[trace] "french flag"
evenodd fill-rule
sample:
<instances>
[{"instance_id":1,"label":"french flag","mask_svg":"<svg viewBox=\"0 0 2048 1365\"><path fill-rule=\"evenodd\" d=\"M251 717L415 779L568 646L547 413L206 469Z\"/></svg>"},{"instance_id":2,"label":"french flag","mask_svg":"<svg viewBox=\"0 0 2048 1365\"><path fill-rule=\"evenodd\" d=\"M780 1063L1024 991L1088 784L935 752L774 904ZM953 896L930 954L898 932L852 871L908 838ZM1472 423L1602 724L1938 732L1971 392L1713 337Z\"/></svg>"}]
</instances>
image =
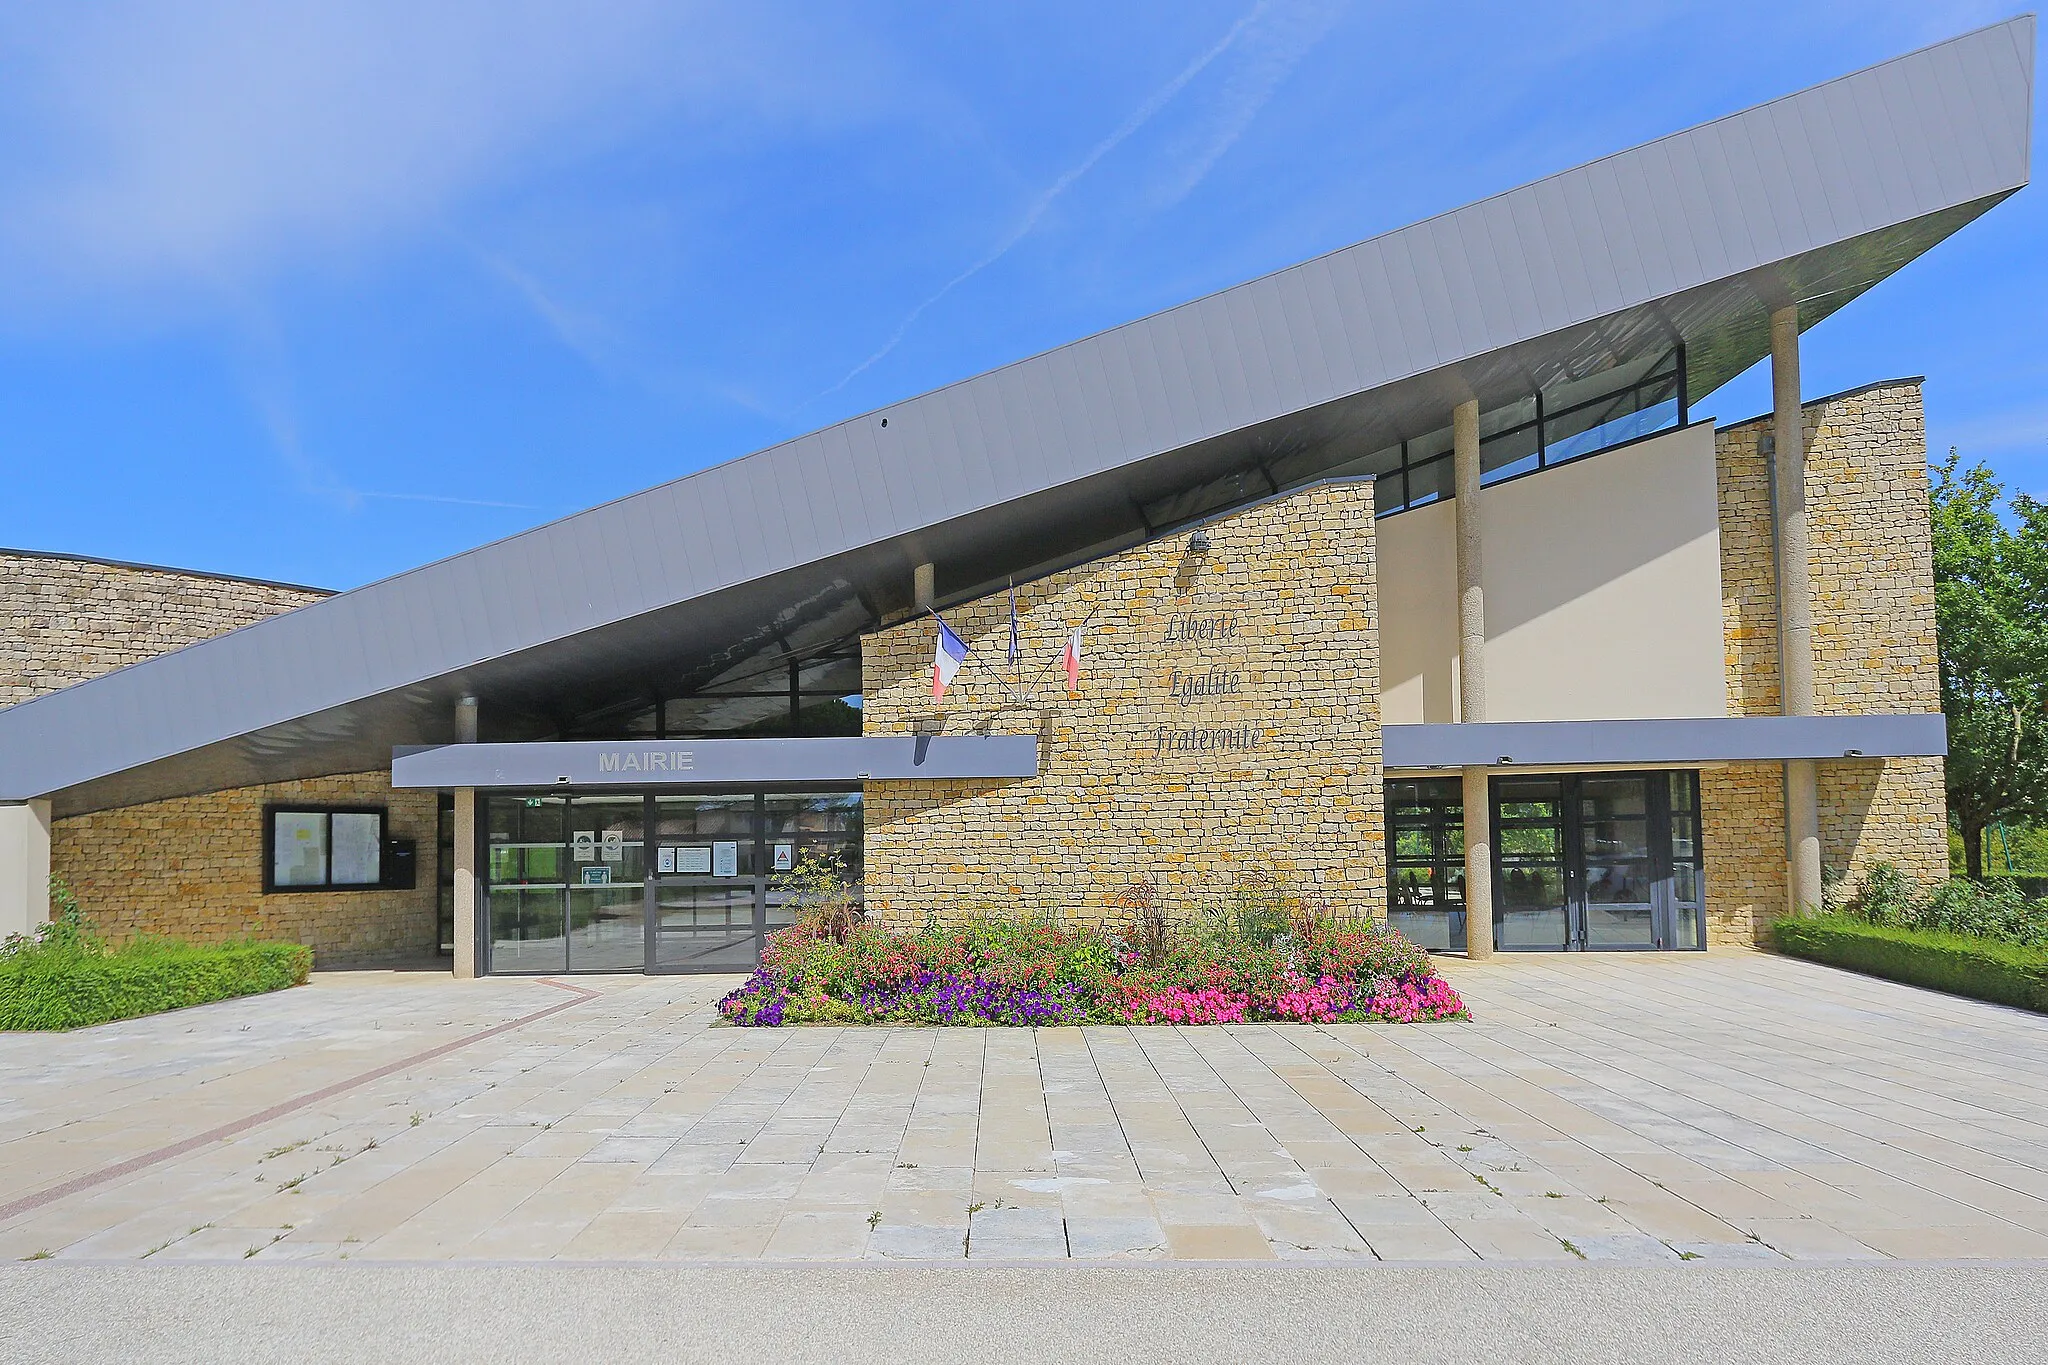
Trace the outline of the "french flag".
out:
<instances>
[{"instance_id":1,"label":"french flag","mask_svg":"<svg viewBox=\"0 0 2048 1365\"><path fill-rule=\"evenodd\" d=\"M1076 627L1072 632L1067 642L1061 658L1061 663L1067 678L1067 688L1069 697L1078 695L1082 660L1082 628Z\"/></svg>"},{"instance_id":2,"label":"french flag","mask_svg":"<svg viewBox=\"0 0 2048 1365\"><path fill-rule=\"evenodd\" d=\"M968 652L968 647L943 620L936 617L939 633L934 658L932 695L935 701L940 700L956 675Z\"/></svg>"}]
</instances>

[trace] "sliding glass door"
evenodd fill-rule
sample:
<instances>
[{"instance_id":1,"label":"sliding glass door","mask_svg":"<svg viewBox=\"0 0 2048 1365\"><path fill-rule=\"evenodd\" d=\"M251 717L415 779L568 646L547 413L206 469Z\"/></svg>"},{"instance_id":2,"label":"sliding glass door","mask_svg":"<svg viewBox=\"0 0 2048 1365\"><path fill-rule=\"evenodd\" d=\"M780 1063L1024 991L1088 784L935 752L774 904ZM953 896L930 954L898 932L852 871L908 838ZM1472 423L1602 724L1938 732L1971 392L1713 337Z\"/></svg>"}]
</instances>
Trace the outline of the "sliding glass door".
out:
<instances>
[{"instance_id":1,"label":"sliding glass door","mask_svg":"<svg viewBox=\"0 0 2048 1365\"><path fill-rule=\"evenodd\" d=\"M641 970L645 957L643 796L632 794L570 797L567 812L570 879L567 889L568 937L568 970L583 972Z\"/></svg>"},{"instance_id":2,"label":"sliding glass door","mask_svg":"<svg viewBox=\"0 0 2048 1365\"><path fill-rule=\"evenodd\" d=\"M795 905L779 879L808 857L831 856L856 888L861 874L861 796L859 792L792 793L756 791L717 794L492 794L482 800L488 931L487 970L494 973L749 971L757 965L767 934L792 922Z\"/></svg>"},{"instance_id":3,"label":"sliding glass door","mask_svg":"<svg viewBox=\"0 0 2048 1365\"><path fill-rule=\"evenodd\" d=\"M643 796L637 794L612 796L489 796L485 820L490 930L489 970L498 973L598 972L642 969L644 958Z\"/></svg>"},{"instance_id":4,"label":"sliding glass door","mask_svg":"<svg viewBox=\"0 0 2048 1365\"><path fill-rule=\"evenodd\" d=\"M1518 774L1496 776L1490 781L1495 945L1498 949L1527 951L1697 949L1705 947L1697 772L1686 770L1644 773ZM1389 922L1421 946L1438 951L1464 948L1462 792L1459 778L1392 780L1385 789L1390 859Z\"/></svg>"},{"instance_id":5,"label":"sliding glass door","mask_svg":"<svg viewBox=\"0 0 2048 1365\"><path fill-rule=\"evenodd\" d=\"M568 865L565 837L568 797L492 797L482 798L487 854L489 925L489 971L500 973L560 972L567 970L566 896Z\"/></svg>"},{"instance_id":6,"label":"sliding glass door","mask_svg":"<svg viewBox=\"0 0 2048 1365\"><path fill-rule=\"evenodd\" d=\"M748 793L725 795L654 796L656 851L654 906L649 918L648 970L656 971L749 971L757 963L763 926L760 922L762 879L758 856L757 796Z\"/></svg>"}]
</instances>

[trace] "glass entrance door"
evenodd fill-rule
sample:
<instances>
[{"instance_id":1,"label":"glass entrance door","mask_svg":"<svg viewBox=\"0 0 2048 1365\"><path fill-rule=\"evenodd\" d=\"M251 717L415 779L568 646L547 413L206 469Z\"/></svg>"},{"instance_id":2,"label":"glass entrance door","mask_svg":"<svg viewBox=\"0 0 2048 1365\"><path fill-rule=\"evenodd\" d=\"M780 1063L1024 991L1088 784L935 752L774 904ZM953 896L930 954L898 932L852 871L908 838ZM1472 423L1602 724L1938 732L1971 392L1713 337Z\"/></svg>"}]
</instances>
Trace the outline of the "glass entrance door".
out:
<instances>
[{"instance_id":1,"label":"glass entrance door","mask_svg":"<svg viewBox=\"0 0 2048 1365\"><path fill-rule=\"evenodd\" d=\"M1521 951L1697 949L1705 947L1697 772L1501 775L1491 779L1495 947ZM1390 857L1389 917L1393 926L1427 949L1443 950L1463 947L1462 808L1458 778L1392 780L1386 788Z\"/></svg>"},{"instance_id":2,"label":"glass entrance door","mask_svg":"<svg viewBox=\"0 0 2048 1365\"><path fill-rule=\"evenodd\" d=\"M567 853L565 834L568 797L509 797L493 795L484 799L489 918L488 970L498 973L561 972L567 969L566 909Z\"/></svg>"},{"instance_id":3,"label":"glass entrance door","mask_svg":"<svg viewBox=\"0 0 2048 1365\"><path fill-rule=\"evenodd\" d=\"M830 856L854 889L861 878L862 798L859 792L808 793L755 791L709 794L492 794L482 800L488 918L487 970L493 973L750 971L757 965L767 934L792 922L794 907L778 880L809 856Z\"/></svg>"},{"instance_id":4,"label":"glass entrance door","mask_svg":"<svg viewBox=\"0 0 2048 1365\"><path fill-rule=\"evenodd\" d=\"M1652 779L1649 775L1586 776L1577 781L1578 865L1572 870L1581 945L1590 949L1621 948L1645 949L1658 947L1653 899L1656 874L1652 857L1649 805Z\"/></svg>"},{"instance_id":5,"label":"glass entrance door","mask_svg":"<svg viewBox=\"0 0 2048 1365\"><path fill-rule=\"evenodd\" d=\"M643 797L633 794L571 797L567 811L570 880L567 889L568 913L568 971L640 970L644 960L644 894Z\"/></svg>"},{"instance_id":6,"label":"glass entrance door","mask_svg":"<svg viewBox=\"0 0 2048 1365\"><path fill-rule=\"evenodd\" d=\"M1508 950L1634 950L1703 948L1703 903L1697 820L1696 771L1494 777L1496 946Z\"/></svg>"},{"instance_id":7,"label":"glass entrance door","mask_svg":"<svg viewBox=\"0 0 2048 1365\"><path fill-rule=\"evenodd\" d=\"M751 971L758 961L763 931L763 877L758 854L759 835L758 798L752 794L652 797L656 859L653 904L648 916L646 962L650 971Z\"/></svg>"},{"instance_id":8,"label":"glass entrance door","mask_svg":"<svg viewBox=\"0 0 2048 1365\"><path fill-rule=\"evenodd\" d=\"M1551 776L1494 778L1490 785L1494 822L1494 912L1497 949L1563 949L1571 944L1573 915L1568 892L1571 847L1566 830L1569 797L1566 778Z\"/></svg>"},{"instance_id":9,"label":"glass entrance door","mask_svg":"<svg viewBox=\"0 0 2048 1365\"><path fill-rule=\"evenodd\" d=\"M643 798L637 793L627 796L492 796L487 799L485 821L490 931L489 970L496 973L596 972L640 969L643 962Z\"/></svg>"},{"instance_id":10,"label":"glass entrance door","mask_svg":"<svg viewBox=\"0 0 2048 1365\"><path fill-rule=\"evenodd\" d=\"M1466 944L1464 841L1462 782L1457 778L1423 778L1387 782L1385 797L1392 873L1389 904L1389 924L1419 946L1436 952L1464 948Z\"/></svg>"}]
</instances>

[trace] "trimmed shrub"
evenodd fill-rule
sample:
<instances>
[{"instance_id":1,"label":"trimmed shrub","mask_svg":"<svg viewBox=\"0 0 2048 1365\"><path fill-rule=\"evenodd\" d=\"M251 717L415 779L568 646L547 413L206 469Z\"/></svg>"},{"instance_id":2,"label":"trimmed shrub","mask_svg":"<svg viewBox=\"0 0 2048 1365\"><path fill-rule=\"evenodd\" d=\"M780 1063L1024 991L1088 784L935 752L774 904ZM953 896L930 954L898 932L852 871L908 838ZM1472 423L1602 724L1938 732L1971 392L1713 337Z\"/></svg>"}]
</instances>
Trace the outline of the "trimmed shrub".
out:
<instances>
[{"instance_id":1,"label":"trimmed shrub","mask_svg":"<svg viewBox=\"0 0 2048 1365\"><path fill-rule=\"evenodd\" d=\"M2048 948L2048 904L2028 898L2011 878L1980 882L1955 877L1930 889L1915 884L1890 863L1873 863L1854 890L1837 881L1828 899L1828 909L1877 926L1934 930L1995 940L2023 947Z\"/></svg>"},{"instance_id":2,"label":"trimmed shrub","mask_svg":"<svg viewBox=\"0 0 2048 1365\"><path fill-rule=\"evenodd\" d=\"M1772 932L1780 952L1884 978L2025 1009L2048 1012L2048 949L2022 946L1963 934L1872 923L1845 914L1779 921Z\"/></svg>"},{"instance_id":3,"label":"trimmed shrub","mask_svg":"<svg viewBox=\"0 0 2048 1365\"><path fill-rule=\"evenodd\" d=\"M140 1016L304 984L312 966L311 948L296 944L242 942L208 947L146 938L113 950L101 950L96 943L22 942L0 956L0 1030L62 1030Z\"/></svg>"}]
</instances>

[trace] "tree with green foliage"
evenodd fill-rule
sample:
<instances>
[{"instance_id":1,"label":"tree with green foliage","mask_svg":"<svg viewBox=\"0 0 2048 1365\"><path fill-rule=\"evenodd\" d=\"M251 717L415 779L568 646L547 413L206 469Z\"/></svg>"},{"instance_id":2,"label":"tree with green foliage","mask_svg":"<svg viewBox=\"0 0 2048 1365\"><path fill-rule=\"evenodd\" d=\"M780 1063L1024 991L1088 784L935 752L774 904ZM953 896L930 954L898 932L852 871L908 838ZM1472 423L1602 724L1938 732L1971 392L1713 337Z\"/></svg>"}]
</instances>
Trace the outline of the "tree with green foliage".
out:
<instances>
[{"instance_id":1,"label":"tree with green foliage","mask_svg":"<svg viewBox=\"0 0 2048 1365\"><path fill-rule=\"evenodd\" d=\"M2009 499L2010 516L2000 515L2004 489L1981 463L1963 471L1953 447L1931 487L1931 514L1942 703L1948 730L1947 805L1963 842L1968 876L1982 878L1984 832L1992 823L2048 816L2048 508L2023 494Z\"/></svg>"}]
</instances>

